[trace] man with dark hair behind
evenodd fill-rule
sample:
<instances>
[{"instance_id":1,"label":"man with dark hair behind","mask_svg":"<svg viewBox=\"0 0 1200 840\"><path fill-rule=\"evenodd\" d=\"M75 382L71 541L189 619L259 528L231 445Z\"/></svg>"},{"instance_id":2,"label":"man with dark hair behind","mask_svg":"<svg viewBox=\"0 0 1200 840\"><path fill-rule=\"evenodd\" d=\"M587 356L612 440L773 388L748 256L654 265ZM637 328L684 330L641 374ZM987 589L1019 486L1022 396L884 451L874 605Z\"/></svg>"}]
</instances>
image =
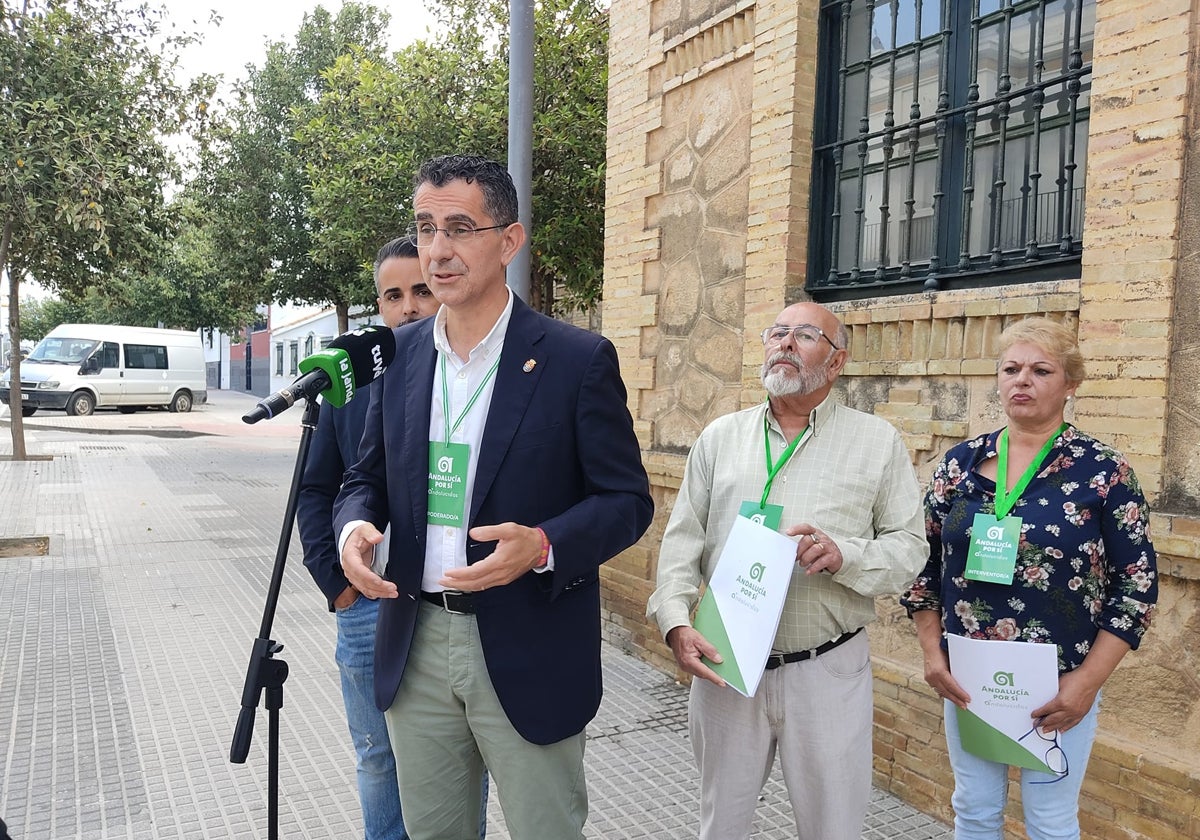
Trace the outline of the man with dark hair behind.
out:
<instances>
[{"instance_id":1,"label":"man with dark hair behind","mask_svg":"<svg viewBox=\"0 0 1200 840\"><path fill-rule=\"evenodd\" d=\"M369 400L365 391L339 409L325 402L321 407L317 429L313 436L298 499L297 516L305 563L336 615L338 635L335 657L339 668L347 720L356 752L357 776L366 840L407 840L399 798L394 759L383 716L374 705L374 651L378 601L362 597L341 571L333 528L333 506L347 465L356 462ZM415 245L407 236L393 239L379 249L374 268L379 314L384 323L393 328L433 315L439 307L422 275Z\"/></svg>"},{"instance_id":2,"label":"man with dark hair behind","mask_svg":"<svg viewBox=\"0 0 1200 840\"><path fill-rule=\"evenodd\" d=\"M506 268L526 241L512 180L501 164L483 158L455 155L428 160L415 179L413 228L424 276L443 306L436 317L397 332L396 358L374 387L358 462L349 469L335 515L345 576L366 596L382 598L376 650L376 702L384 711L395 752L406 825L415 840L472 840L480 798L479 775L484 762L496 784L510 836L517 840L580 840L588 811L583 762L584 730L601 701L599 566L642 537L654 510L614 346L602 337L541 315L515 297L505 283ZM369 568L385 523L391 523L391 546L383 579Z\"/></svg>"}]
</instances>

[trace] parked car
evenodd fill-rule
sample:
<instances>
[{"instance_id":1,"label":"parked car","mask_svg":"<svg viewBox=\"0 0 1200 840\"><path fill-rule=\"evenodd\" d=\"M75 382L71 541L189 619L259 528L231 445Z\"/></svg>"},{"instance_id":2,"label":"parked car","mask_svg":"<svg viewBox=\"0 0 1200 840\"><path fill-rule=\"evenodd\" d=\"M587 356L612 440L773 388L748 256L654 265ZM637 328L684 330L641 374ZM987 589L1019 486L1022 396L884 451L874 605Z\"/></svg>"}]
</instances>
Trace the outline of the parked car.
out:
<instances>
[{"instance_id":1,"label":"parked car","mask_svg":"<svg viewBox=\"0 0 1200 840\"><path fill-rule=\"evenodd\" d=\"M64 324L55 328L35 346L20 366L21 413L28 417L41 408L64 410L70 415L87 416L98 407L113 406L126 413L149 407L164 407L175 412L186 412L207 401L206 366L199 333L183 331L112 325ZM0 375L0 402L10 404L11 389L10 371Z\"/></svg>"}]
</instances>

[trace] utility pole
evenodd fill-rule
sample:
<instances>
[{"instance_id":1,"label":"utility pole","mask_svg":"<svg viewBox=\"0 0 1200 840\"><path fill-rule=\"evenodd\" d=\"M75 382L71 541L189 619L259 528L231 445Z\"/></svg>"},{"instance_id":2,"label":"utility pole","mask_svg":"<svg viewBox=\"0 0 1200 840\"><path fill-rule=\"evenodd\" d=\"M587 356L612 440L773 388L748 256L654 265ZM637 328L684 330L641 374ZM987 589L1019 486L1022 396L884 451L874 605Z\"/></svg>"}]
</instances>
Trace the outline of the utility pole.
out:
<instances>
[{"instance_id":1,"label":"utility pole","mask_svg":"<svg viewBox=\"0 0 1200 840\"><path fill-rule=\"evenodd\" d=\"M516 189L519 206L519 219L529 236L532 232L532 135L534 74L533 69L534 47L534 0L510 0L509 101L508 154L508 168ZM531 252L528 240L507 268L507 282L517 296L527 303L530 299L531 269Z\"/></svg>"}]
</instances>

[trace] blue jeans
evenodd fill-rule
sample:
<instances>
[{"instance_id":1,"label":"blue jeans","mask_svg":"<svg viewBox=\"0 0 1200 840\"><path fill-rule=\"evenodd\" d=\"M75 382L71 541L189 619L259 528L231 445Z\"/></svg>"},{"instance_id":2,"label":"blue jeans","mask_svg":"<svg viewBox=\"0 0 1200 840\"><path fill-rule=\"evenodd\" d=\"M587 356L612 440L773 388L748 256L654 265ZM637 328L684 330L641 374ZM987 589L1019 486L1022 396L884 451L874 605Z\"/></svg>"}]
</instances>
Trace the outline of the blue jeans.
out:
<instances>
[{"instance_id":1,"label":"blue jeans","mask_svg":"<svg viewBox=\"0 0 1200 840\"><path fill-rule=\"evenodd\" d=\"M347 720L357 756L357 779L366 840L409 840L403 824L394 759L383 714L376 707L373 688L374 654L378 602L360 596L349 607L336 611L338 635L335 656L340 673Z\"/></svg>"},{"instance_id":2,"label":"blue jeans","mask_svg":"<svg viewBox=\"0 0 1200 840\"><path fill-rule=\"evenodd\" d=\"M338 635L335 657L340 673L347 720L357 756L357 778L366 840L410 840L403 823L394 758L383 713L376 708L373 683L375 639L379 602L360 596L350 607L336 611ZM489 774L483 771L479 834L481 840L485 838Z\"/></svg>"},{"instance_id":3,"label":"blue jeans","mask_svg":"<svg viewBox=\"0 0 1200 840\"><path fill-rule=\"evenodd\" d=\"M1026 831L1031 840L1077 840L1080 836L1078 817L1078 799L1096 731L1100 694L1081 722L1060 735L1061 747L1067 758L1068 775L1058 780L1052 775L1027 769L1020 770L1022 804ZM947 700L944 705L946 740L955 782L952 804L955 814L955 840L1002 840L1004 821L1003 811L1008 797L1008 765L988 761L965 751L961 744L954 705Z\"/></svg>"}]
</instances>

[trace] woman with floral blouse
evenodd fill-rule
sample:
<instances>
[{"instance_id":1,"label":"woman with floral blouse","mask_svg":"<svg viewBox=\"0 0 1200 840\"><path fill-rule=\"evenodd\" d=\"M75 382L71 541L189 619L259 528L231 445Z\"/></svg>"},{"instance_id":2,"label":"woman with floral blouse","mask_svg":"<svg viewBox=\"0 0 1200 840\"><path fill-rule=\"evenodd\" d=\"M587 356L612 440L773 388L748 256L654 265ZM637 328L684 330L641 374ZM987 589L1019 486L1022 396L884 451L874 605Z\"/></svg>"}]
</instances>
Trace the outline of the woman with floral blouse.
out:
<instances>
[{"instance_id":1,"label":"woman with floral blouse","mask_svg":"<svg viewBox=\"0 0 1200 840\"><path fill-rule=\"evenodd\" d=\"M1085 376L1082 358L1071 330L1046 318L1031 318L1012 325L1002 334L997 376L1000 401L1009 422L1006 427L954 446L935 470L925 502L930 557L926 567L901 599L915 623L923 653L925 679L944 701L946 737L954 778L955 840L1001 840L1009 768L964 751L953 706L966 709L973 700L951 674L944 635L1056 645L1059 674L1058 695L1032 712L1035 731L1064 755L1063 770L1050 775L1025 768L1020 772L1025 826L1031 840L1079 837L1078 797L1095 734L1101 687L1127 651L1137 648L1150 623L1157 596L1156 556L1148 534L1148 508L1133 471L1121 453L1064 422L1064 408ZM1000 571L981 572L978 559L968 560L975 523L1014 518L1015 554ZM997 499L999 467L1006 471Z\"/></svg>"}]
</instances>

